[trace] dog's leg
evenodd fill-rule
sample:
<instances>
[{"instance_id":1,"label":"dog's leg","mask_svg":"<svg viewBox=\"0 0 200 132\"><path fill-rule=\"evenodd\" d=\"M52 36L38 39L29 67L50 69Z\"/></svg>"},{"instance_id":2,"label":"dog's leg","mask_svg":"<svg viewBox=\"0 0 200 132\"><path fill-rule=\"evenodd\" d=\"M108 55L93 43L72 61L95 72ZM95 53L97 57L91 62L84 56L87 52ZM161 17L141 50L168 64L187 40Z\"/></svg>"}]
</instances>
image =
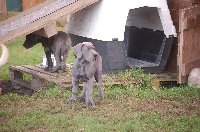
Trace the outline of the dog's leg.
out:
<instances>
[{"instance_id":1,"label":"dog's leg","mask_svg":"<svg viewBox=\"0 0 200 132\"><path fill-rule=\"evenodd\" d=\"M81 95L80 98L81 101L85 101L86 99L86 94L88 87L87 88L88 84L87 82L83 82L83 90Z\"/></svg>"},{"instance_id":2,"label":"dog's leg","mask_svg":"<svg viewBox=\"0 0 200 132\"><path fill-rule=\"evenodd\" d=\"M63 58L61 62L61 68L64 72L66 69L66 63L67 57L68 59L69 50L65 50L63 54Z\"/></svg>"},{"instance_id":3,"label":"dog's leg","mask_svg":"<svg viewBox=\"0 0 200 132\"><path fill-rule=\"evenodd\" d=\"M95 76L95 79L98 83L98 97L101 101L104 97L103 94L103 90L102 77L102 73L98 73L98 76L97 74L93 75Z\"/></svg>"},{"instance_id":4,"label":"dog's leg","mask_svg":"<svg viewBox=\"0 0 200 132\"><path fill-rule=\"evenodd\" d=\"M73 86L72 91L72 97L69 99L68 104L70 104L76 102L78 97L78 85L79 83L77 79L73 77L72 78L72 82Z\"/></svg>"},{"instance_id":5,"label":"dog's leg","mask_svg":"<svg viewBox=\"0 0 200 132\"><path fill-rule=\"evenodd\" d=\"M56 66L54 70L51 71L53 72L58 72L61 68L61 53L60 55L61 51L60 50L62 49L55 48L57 49L53 49L53 53L56 61Z\"/></svg>"},{"instance_id":6,"label":"dog's leg","mask_svg":"<svg viewBox=\"0 0 200 132\"><path fill-rule=\"evenodd\" d=\"M86 103L87 107L91 107L95 105L95 103L93 101L92 96L93 90L94 80L93 79L89 79L87 83L88 83L88 87L86 91Z\"/></svg>"},{"instance_id":7,"label":"dog's leg","mask_svg":"<svg viewBox=\"0 0 200 132\"><path fill-rule=\"evenodd\" d=\"M53 66L53 63L51 57L51 53L52 52L48 51L46 52L45 52L47 60L48 65L47 68L43 69L46 71L51 71Z\"/></svg>"}]
</instances>

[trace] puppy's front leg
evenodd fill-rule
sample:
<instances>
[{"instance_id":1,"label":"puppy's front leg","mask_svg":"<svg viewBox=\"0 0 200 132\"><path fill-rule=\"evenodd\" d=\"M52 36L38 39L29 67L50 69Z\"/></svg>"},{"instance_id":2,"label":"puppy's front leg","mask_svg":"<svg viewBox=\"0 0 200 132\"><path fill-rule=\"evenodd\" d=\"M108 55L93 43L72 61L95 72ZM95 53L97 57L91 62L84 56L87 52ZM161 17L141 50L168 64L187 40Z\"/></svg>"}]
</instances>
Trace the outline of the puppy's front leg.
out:
<instances>
[{"instance_id":1,"label":"puppy's front leg","mask_svg":"<svg viewBox=\"0 0 200 132\"><path fill-rule=\"evenodd\" d=\"M86 93L86 103L87 107L91 107L95 105L95 103L93 101L92 96L93 90L94 80L92 79L90 79L86 82L88 82L88 85Z\"/></svg>"},{"instance_id":2,"label":"puppy's front leg","mask_svg":"<svg viewBox=\"0 0 200 132\"><path fill-rule=\"evenodd\" d=\"M86 94L88 87L88 83L87 82L83 82L83 90L81 95L80 98L81 101L86 101Z\"/></svg>"},{"instance_id":3,"label":"puppy's front leg","mask_svg":"<svg viewBox=\"0 0 200 132\"><path fill-rule=\"evenodd\" d=\"M72 91L72 97L69 99L68 104L70 104L76 102L78 97L78 84L79 84L77 79L74 77L72 77L72 82L73 86Z\"/></svg>"}]
</instances>

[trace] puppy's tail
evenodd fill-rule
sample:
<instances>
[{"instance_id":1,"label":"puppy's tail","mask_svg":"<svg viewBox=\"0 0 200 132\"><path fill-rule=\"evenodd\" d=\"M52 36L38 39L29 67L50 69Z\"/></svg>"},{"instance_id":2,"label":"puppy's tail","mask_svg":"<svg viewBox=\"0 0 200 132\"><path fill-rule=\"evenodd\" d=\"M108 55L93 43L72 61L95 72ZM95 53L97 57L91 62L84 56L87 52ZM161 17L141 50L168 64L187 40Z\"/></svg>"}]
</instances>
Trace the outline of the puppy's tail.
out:
<instances>
[{"instance_id":1,"label":"puppy's tail","mask_svg":"<svg viewBox=\"0 0 200 132\"><path fill-rule=\"evenodd\" d=\"M8 60L8 56L9 56L7 47L3 44L0 44L0 46L2 49L2 54L0 60L0 67L5 64Z\"/></svg>"}]
</instances>

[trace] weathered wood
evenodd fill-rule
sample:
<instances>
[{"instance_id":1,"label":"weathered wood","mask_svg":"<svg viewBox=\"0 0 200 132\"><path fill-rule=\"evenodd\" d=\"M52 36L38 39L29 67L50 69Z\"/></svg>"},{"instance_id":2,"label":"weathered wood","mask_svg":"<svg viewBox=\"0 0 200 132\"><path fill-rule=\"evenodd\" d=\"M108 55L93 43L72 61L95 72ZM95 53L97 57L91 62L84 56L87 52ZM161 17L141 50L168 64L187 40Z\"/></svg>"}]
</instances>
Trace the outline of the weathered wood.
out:
<instances>
[{"instance_id":1,"label":"weathered wood","mask_svg":"<svg viewBox=\"0 0 200 132\"><path fill-rule=\"evenodd\" d=\"M44 28L41 29L34 32L36 34L37 34L41 36L48 37L48 38L58 33L58 31L56 27L55 23L53 23L49 25L44 27Z\"/></svg>"},{"instance_id":2,"label":"weathered wood","mask_svg":"<svg viewBox=\"0 0 200 132\"><path fill-rule=\"evenodd\" d=\"M59 86L62 87L71 87L71 76L69 75L65 75L65 76L61 74L61 75L57 73L52 73L44 71L44 67L40 66L11 66L10 69L10 80L14 83L22 86L25 87L35 90L37 90L41 88L41 86L46 84L46 81L50 82L55 83ZM22 77L24 73L28 74L32 76L32 78L31 82L24 81ZM20 76L17 75L20 73Z\"/></svg>"},{"instance_id":3,"label":"weathered wood","mask_svg":"<svg viewBox=\"0 0 200 132\"><path fill-rule=\"evenodd\" d=\"M200 0L192 0L193 2L193 4L200 4Z\"/></svg>"},{"instance_id":4,"label":"weathered wood","mask_svg":"<svg viewBox=\"0 0 200 132\"><path fill-rule=\"evenodd\" d=\"M189 73L193 68L197 68L200 67L200 43L199 45L200 39L200 6L196 6L191 8L185 9L180 11L179 20L180 20L179 27L179 32L178 51L178 83L186 83L187 81L187 77Z\"/></svg>"},{"instance_id":5,"label":"weathered wood","mask_svg":"<svg viewBox=\"0 0 200 132\"><path fill-rule=\"evenodd\" d=\"M47 0L22 0L22 7L23 11L24 11L33 7Z\"/></svg>"},{"instance_id":6,"label":"weathered wood","mask_svg":"<svg viewBox=\"0 0 200 132\"><path fill-rule=\"evenodd\" d=\"M2 12L2 7L3 9L2 1L3 0L0 0L0 15Z\"/></svg>"},{"instance_id":7,"label":"weathered wood","mask_svg":"<svg viewBox=\"0 0 200 132\"><path fill-rule=\"evenodd\" d=\"M182 48L183 46L183 40L184 40L183 36L183 32L184 28L183 30L184 24L184 12L182 9L179 14L179 32L178 39L179 37L178 46L178 57L177 55L178 63L178 83L182 83L182 73L181 75L182 67L182 58L183 60L182 56L183 52L182 54L183 50Z\"/></svg>"},{"instance_id":8,"label":"weathered wood","mask_svg":"<svg viewBox=\"0 0 200 132\"><path fill-rule=\"evenodd\" d=\"M155 74L153 80L152 79L152 84L157 87L161 86L165 87L166 86L173 86L170 84L177 84L177 73L167 72L165 73Z\"/></svg>"},{"instance_id":9,"label":"weathered wood","mask_svg":"<svg viewBox=\"0 0 200 132\"><path fill-rule=\"evenodd\" d=\"M167 0L167 3L169 8L173 23L176 28L176 31L179 31L179 10L182 9L189 8L193 6L192 4L192 0ZM174 72L178 73L177 65L177 61L178 47L178 41L174 41L173 45L172 46L171 52L167 63L166 68L165 70L170 72Z\"/></svg>"},{"instance_id":10,"label":"weathered wood","mask_svg":"<svg viewBox=\"0 0 200 132\"><path fill-rule=\"evenodd\" d=\"M4 17L7 13L7 11L6 0L1 0L1 12Z\"/></svg>"},{"instance_id":11,"label":"weathered wood","mask_svg":"<svg viewBox=\"0 0 200 132\"><path fill-rule=\"evenodd\" d=\"M199 26L200 24L200 14L196 14L194 15L189 16L185 19L184 30L194 28ZM198 12L200 13L200 11Z\"/></svg>"},{"instance_id":12,"label":"weathered wood","mask_svg":"<svg viewBox=\"0 0 200 132\"><path fill-rule=\"evenodd\" d=\"M28 82L21 79L20 79L11 80L13 81L11 82L22 86L27 88L31 88L31 84Z\"/></svg>"},{"instance_id":13,"label":"weathered wood","mask_svg":"<svg viewBox=\"0 0 200 132\"><path fill-rule=\"evenodd\" d=\"M182 76L187 76L190 72L190 71L196 67L193 66L197 66L200 67L200 59L196 59L198 60L194 60L187 63L183 64L182 71Z\"/></svg>"},{"instance_id":14,"label":"weathered wood","mask_svg":"<svg viewBox=\"0 0 200 132\"><path fill-rule=\"evenodd\" d=\"M32 76L32 80L30 86L30 88L37 91L37 90L41 89L42 86L45 85L46 82L45 79L41 79L41 78L36 76Z\"/></svg>"},{"instance_id":15,"label":"weathered wood","mask_svg":"<svg viewBox=\"0 0 200 132\"><path fill-rule=\"evenodd\" d=\"M71 14L84 8L85 7L90 5L98 1L99 0L68 0L67 2L73 2L71 3L72 4L68 3L68 5L63 8L61 8L58 10L55 8L55 11L51 12L53 13L46 14L42 14L43 12L38 10L44 9L45 10L46 10L48 6L54 6L51 4L57 2L57 4L60 4L58 0L49 0L47 1L46 1L22 13L2 22L0 22L0 30L4 31L4 33L1 33L0 31L0 42L4 44L14 40L24 35L26 35L33 32L38 30L54 22L59 18L65 16L67 16ZM37 15L37 13L38 11L42 13L39 15ZM55 6L56 7L59 8L59 5ZM35 19L35 16L39 16L37 17ZM67 1L63 1L61 2L65 2Z\"/></svg>"},{"instance_id":16,"label":"weathered wood","mask_svg":"<svg viewBox=\"0 0 200 132\"><path fill-rule=\"evenodd\" d=\"M43 66L38 65L34 66L26 65L24 66L11 66L10 69L10 79L15 89L19 90L22 88L26 88L31 89L35 91L42 89L43 86L46 85L47 80L49 82L51 82L57 84L59 87L64 88L69 87L67 88L72 88L71 75L71 74L66 73L64 74L52 73L45 71ZM155 73L154 78L152 81L152 86L156 88L163 84L165 86L173 83L174 86L176 81L177 81L177 77L176 73L172 73L168 72L166 73L156 74ZM118 85L123 86L125 81L117 76L103 75L103 83L104 87L106 87L112 85ZM24 81L22 77L24 73L28 74L32 76L32 78L31 82ZM142 82L140 82L136 79L133 78L132 80L130 77L130 83L137 85L142 85ZM94 79L94 83L96 87L98 84ZM78 85L82 87L82 82ZM68 68L72 66L68 64Z\"/></svg>"},{"instance_id":17,"label":"weathered wood","mask_svg":"<svg viewBox=\"0 0 200 132\"><path fill-rule=\"evenodd\" d=\"M9 71L9 76L11 81L15 80L16 79L23 79L23 73L19 71L14 70L10 68Z\"/></svg>"}]
</instances>

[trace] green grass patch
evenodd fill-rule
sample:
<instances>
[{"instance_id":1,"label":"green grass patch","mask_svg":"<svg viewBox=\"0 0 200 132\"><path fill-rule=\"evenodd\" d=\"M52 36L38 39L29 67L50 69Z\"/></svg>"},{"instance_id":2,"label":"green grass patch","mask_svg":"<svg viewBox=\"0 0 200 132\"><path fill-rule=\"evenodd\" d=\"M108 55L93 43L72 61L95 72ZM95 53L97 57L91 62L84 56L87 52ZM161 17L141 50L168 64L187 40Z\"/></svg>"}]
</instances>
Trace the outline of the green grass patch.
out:
<instances>
[{"instance_id":1,"label":"green grass patch","mask_svg":"<svg viewBox=\"0 0 200 132\"><path fill-rule=\"evenodd\" d=\"M152 90L148 90L151 94L143 96L147 91L143 90L131 89L132 90L124 89L119 87L105 92L105 99L100 102L97 98L97 92L94 93L94 100L96 104L96 107L87 109L84 102L78 102L72 105L67 105L66 102L71 96L71 90L62 90L56 86L54 88L50 88L36 93L31 96L22 96L15 94L9 94L0 97L0 105L1 109L0 114L0 123L1 131L67 131L87 131L85 132L94 131L145 131L192 131L197 132L200 128L199 99L200 101L199 92L195 88L191 88L192 91L197 91L189 93L194 97L186 96L185 95L184 89L187 91L186 87L181 88L175 92L180 92L180 96L185 96L185 97L178 100L176 97L173 101L170 96L173 96L173 89L169 89L162 92L162 96L166 96L165 98L161 97L158 93ZM191 105L183 105L185 100L189 101ZM151 98L147 97L155 96Z\"/></svg>"},{"instance_id":2,"label":"green grass patch","mask_svg":"<svg viewBox=\"0 0 200 132\"><path fill-rule=\"evenodd\" d=\"M76 131L93 132L91 131L105 132L118 131L116 132L147 131L151 132L160 131L164 131L168 132L175 131L185 131L198 132L200 129L200 89L184 85L180 87L175 87L164 90L160 88L155 92L152 88L153 84L151 83L153 76L149 74L144 74L141 68L136 69L132 69L125 72L120 72L117 74L110 74L109 77L115 77L120 84L121 85L111 85L107 86L104 92L105 100L98 100L96 86L94 89L94 93L93 98L96 105L94 108L86 108L85 102L78 101L77 103L70 105L67 104L68 99L70 98L72 93L71 90L61 89L54 84L50 83L40 91L36 92L31 96L22 96L12 93L0 96L0 132L21 131L31 132L34 131L62 132L71 131ZM8 80L8 67L14 65L31 65L40 64L44 54L43 47L39 44L28 50L22 46L24 39L24 37L6 45L8 46L10 55L8 63L0 68L0 79ZM74 59L72 52L71 51L67 63L72 63ZM30 77L24 74L24 78L29 81ZM79 92L80 95L81 90Z\"/></svg>"}]
</instances>

